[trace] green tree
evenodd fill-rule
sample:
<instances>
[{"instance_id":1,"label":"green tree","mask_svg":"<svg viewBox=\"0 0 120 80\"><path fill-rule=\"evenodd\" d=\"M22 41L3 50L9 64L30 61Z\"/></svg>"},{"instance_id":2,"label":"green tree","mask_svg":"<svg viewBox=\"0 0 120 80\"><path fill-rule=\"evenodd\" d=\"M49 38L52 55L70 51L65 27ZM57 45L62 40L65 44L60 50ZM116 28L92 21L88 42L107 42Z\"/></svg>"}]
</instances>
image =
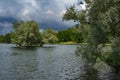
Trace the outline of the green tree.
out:
<instances>
[{"instance_id":1,"label":"green tree","mask_svg":"<svg viewBox=\"0 0 120 80\"><path fill-rule=\"evenodd\" d=\"M4 36L2 35L0 35L0 43L4 43L5 41Z\"/></svg>"},{"instance_id":2,"label":"green tree","mask_svg":"<svg viewBox=\"0 0 120 80\"><path fill-rule=\"evenodd\" d=\"M57 32L53 31L55 30L49 29L47 29L43 31L42 34L42 42L43 44L47 43L52 44L57 42L58 40L57 36Z\"/></svg>"},{"instance_id":3,"label":"green tree","mask_svg":"<svg viewBox=\"0 0 120 80\"><path fill-rule=\"evenodd\" d=\"M119 44L120 42L119 43L120 37L120 26L119 28L120 24L120 19L119 21L120 13L120 4L119 6L120 1L118 0L97 0L93 2L95 3L91 5L91 9L89 11L90 21L91 19L90 23L91 25L91 29L95 28L94 32L92 29L91 33L92 31L92 35L96 35L95 32L99 32L97 34L98 37L94 36L96 37L92 38L93 40L89 40L93 43L93 41L94 43L94 44L91 45L96 45L97 48L95 49L97 50L99 45L99 44L103 44L105 43L102 43L106 41L104 40L106 35L109 35L106 33L110 33L108 34L112 36L108 38L111 40L112 47L111 45L112 49L112 54L109 54L111 58L108 58L107 59L106 64L107 63L109 63L107 64L113 67L117 70L119 70L120 68L120 50L118 49L120 46ZM101 52L97 51L98 55ZM111 62L107 62L108 60L108 59L112 59L108 61L110 61ZM101 59L103 56L100 55ZM97 41L95 42L94 41Z\"/></svg>"},{"instance_id":4,"label":"green tree","mask_svg":"<svg viewBox=\"0 0 120 80\"><path fill-rule=\"evenodd\" d=\"M4 35L0 35L0 43L11 43L11 33L8 33Z\"/></svg>"},{"instance_id":5,"label":"green tree","mask_svg":"<svg viewBox=\"0 0 120 80\"><path fill-rule=\"evenodd\" d=\"M65 42L70 41L69 33L65 30L60 30L62 31L59 31L57 36L59 40L59 42Z\"/></svg>"},{"instance_id":6,"label":"green tree","mask_svg":"<svg viewBox=\"0 0 120 80\"><path fill-rule=\"evenodd\" d=\"M24 21L20 20L22 21L17 21L13 22L13 29L15 30L22 24L24 24Z\"/></svg>"},{"instance_id":7,"label":"green tree","mask_svg":"<svg viewBox=\"0 0 120 80\"><path fill-rule=\"evenodd\" d=\"M16 29L15 27L15 32L14 30L12 37L13 35L12 42L19 46L27 46L27 47L35 45L41 42L39 41L41 40L39 31L38 24L34 21L29 21L25 22L21 22L23 23L19 22L17 23L20 23Z\"/></svg>"},{"instance_id":8,"label":"green tree","mask_svg":"<svg viewBox=\"0 0 120 80\"><path fill-rule=\"evenodd\" d=\"M7 33L4 37L5 41L5 43L11 43L11 33Z\"/></svg>"},{"instance_id":9,"label":"green tree","mask_svg":"<svg viewBox=\"0 0 120 80\"><path fill-rule=\"evenodd\" d=\"M72 20L77 21L79 22L81 26L87 25L88 29L85 31L88 31L87 35L89 36L85 37L88 44L89 45L83 48L80 47L79 49L82 49L83 55L86 55L84 56L90 59L87 61L91 61L96 62L98 58L101 60L105 61L107 64L113 67L118 70L118 66L120 70L120 49L119 51L120 45L119 46L120 40L120 18L120 1L118 0L85 0L86 5L86 9L80 11L75 9L75 6L72 6L68 9L67 10L63 17L64 20ZM112 45L111 48L112 50L110 55L109 53L109 58L106 59L108 60L104 60L101 51L102 47L104 47L105 43L108 42L108 38ZM81 5L84 3L80 1L81 2L77 2ZM83 28L85 28L84 26Z\"/></svg>"},{"instance_id":10,"label":"green tree","mask_svg":"<svg viewBox=\"0 0 120 80\"><path fill-rule=\"evenodd\" d=\"M82 42L83 39L81 31L77 28L79 27L75 27L73 28L69 28L65 30L62 30L58 32L57 36L59 40L59 42L65 42L69 41L78 42Z\"/></svg>"}]
</instances>

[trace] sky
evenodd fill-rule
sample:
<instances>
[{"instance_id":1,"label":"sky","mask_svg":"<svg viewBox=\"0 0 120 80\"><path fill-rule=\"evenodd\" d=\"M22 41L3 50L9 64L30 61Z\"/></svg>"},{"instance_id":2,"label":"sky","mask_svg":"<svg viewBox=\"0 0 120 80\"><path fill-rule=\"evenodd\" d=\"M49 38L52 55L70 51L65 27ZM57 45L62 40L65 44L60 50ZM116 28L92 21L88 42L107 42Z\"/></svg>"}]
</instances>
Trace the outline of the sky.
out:
<instances>
[{"instance_id":1,"label":"sky","mask_svg":"<svg viewBox=\"0 0 120 80\"><path fill-rule=\"evenodd\" d=\"M47 28L51 28L56 30L56 31L68 28L74 26L75 23L72 21L70 21L62 22L62 17L66 10L66 7L68 7L73 4L77 3L77 0L0 0L0 34L5 34L11 31L12 29L12 23L17 20L24 20L26 21L31 20L35 20L39 25L39 29L42 30Z\"/></svg>"}]
</instances>

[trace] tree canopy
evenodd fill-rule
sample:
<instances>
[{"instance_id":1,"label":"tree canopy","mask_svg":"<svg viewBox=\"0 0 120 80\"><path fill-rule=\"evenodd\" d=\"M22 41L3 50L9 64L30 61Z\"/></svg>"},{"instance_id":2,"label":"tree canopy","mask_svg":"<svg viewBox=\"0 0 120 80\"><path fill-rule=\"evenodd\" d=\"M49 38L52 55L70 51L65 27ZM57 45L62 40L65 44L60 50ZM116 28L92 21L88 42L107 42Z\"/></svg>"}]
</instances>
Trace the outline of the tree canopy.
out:
<instances>
[{"instance_id":1,"label":"tree canopy","mask_svg":"<svg viewBox=\"0 0 120 80\"><path fill-rule=\"evenodd\" d=\"M44 30L41 34L42 34L42 41L43 43L52 44L57 42L58 40L57 36L57 32L53 31L55 30L49 29Z\"/></svg>"},{"instance_id":2,"label":"tree canopy","mask_svg":"<svg viewBox=\"0 0 120 80\"><path fill-rule=\"evenodd\" d=\"M38 43L39 42L40 44L40 39L41 41L40 36L38 25L35 21L28 21L26 22L16 22L14 25L14 30L13 34L12 43L15 43L16 45L23 46L29 46L27 47L32 46Z\"/></svg>"},{"instance_id":3,"label":"tree canopy","mask_svg":"<svg viewBox=\"0 0 120 80\"><path fill-rule=\"evenodd\" d=\"M11 33L8 33L4 35L0 35L0 43L11 43Z\"/></svg>"},{"instance_id":4,"label":"tree canopy","mask_svg":"<svg viewBox=\"0 0 120 80\"><path fill-rule=\"evenodd\" d=\"M82 33L79 29L79 26L71 28L69 28L65 30L58 31L57 38L58 36L59 42L66 42L70 41L78 43L83 42L83 38Z\"/></svg>"},{"instance_id":5,"label":"tree canopy","mask_svg":"<svg viewBox=\"0 0 120 80\"><path fill-rule=\"evenodd\" d=\"M88 37L85 37L87 43L88 43L87 47L86 47L84 52L86 52L87 53L82 53L86 55L85 57L90 58L89 61L91 60L95 62L98 58L102 61L106 62L109 65L115 68L116 69L118 69L118 65L120 70L120 50L117 48L120 48L120 44L119 46L120 40L120 7L120 1L118 0L86 0L82 2L80 1L78 1L78 5L70 6L72 7L67 8L67 10L63 17L63 20L73 20L79 22L84 31L85 29ZM110 42L112 46L111 50L112 50L111 54L107 54L110 56L105 59L104 60L101 51L101 50L104 46L106 42ZM86 4L85 9L86 10L76 10L76 6L79 6L84 4ZM101 43L103 45L101 49L100 47ZM88 26L85 26L86 25Z\"/></svg>"}]
</instances>

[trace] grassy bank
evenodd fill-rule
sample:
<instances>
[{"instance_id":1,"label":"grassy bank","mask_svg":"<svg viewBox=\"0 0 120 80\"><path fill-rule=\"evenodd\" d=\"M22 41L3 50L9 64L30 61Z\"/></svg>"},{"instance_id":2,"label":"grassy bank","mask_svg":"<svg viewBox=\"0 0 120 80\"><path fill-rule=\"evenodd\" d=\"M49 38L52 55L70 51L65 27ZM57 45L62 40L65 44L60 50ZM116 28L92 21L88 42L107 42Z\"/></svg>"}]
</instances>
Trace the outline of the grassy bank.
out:
<instances>
[{"instance_id":1,"label":"grassy bank","mask_svg":"<svg viewBox=\"0 0 120 80\"><path fill-rule=\"evenodd\" d=\"M74 44L78 44L78 43L70 41L68 42L59 42L58 44L70 45Z\"/></svg>"}]
</instances>

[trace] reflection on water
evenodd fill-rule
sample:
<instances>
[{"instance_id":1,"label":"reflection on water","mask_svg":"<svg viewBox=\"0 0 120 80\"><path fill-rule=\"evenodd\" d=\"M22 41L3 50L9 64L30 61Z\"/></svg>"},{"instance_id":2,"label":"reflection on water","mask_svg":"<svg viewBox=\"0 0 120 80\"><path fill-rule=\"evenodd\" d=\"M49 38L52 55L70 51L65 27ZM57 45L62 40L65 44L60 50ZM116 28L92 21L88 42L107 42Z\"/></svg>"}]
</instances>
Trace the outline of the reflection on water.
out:
<instances>
[{"instance_id":1,"label":"reflection on water","mask_svg":"<svg viewBox=\"0 0 120 80\"><path fill-rule=\"evenodd\" d=\"M76 56L74 53L77 45L55 45L54 47L50 46L44 46L43 48L39 47L33 48L21 48L23 49L12 47L14 45L6 44L0 44L0 80L120 80L119 75L112 73L105 73L99 72L93 69L92 67L84 65L85 64L84 61L82 61L81 57Z\"/></svg>"}]
</instances>

